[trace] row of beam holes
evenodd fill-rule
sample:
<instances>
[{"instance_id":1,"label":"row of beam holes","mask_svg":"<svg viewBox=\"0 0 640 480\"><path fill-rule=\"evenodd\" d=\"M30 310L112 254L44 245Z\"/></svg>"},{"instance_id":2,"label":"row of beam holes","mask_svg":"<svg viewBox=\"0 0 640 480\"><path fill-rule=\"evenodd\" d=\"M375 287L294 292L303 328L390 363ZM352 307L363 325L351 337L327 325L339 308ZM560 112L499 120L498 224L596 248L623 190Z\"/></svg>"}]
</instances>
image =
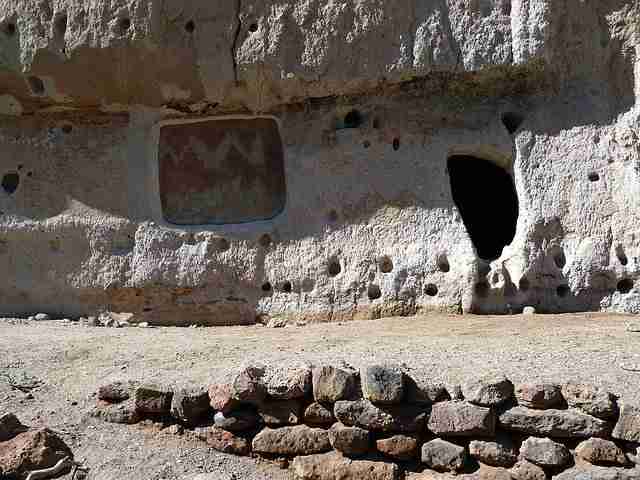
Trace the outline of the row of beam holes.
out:
<instances>
[{"instance_id":1,"label":"row of beam holes","mask_svg":"<svg viewBox=\"0 0 640 480\"><path fill-rule=\"evenodd\" d=\"M353 109L348 112L344 117L342 123L343 128L348 129L353 129L358 128L362 125L363 121L363 117L361 113L357 110ZM400 139L397 137L392 140L392 146L395 151L398 151L400 148ZM378 118L374 118L372 122L373 129L380 129L380 121ZM371 143L368 139L363 142L363 147L366 149L370 147Z\"/></svg>"}]
</instances>

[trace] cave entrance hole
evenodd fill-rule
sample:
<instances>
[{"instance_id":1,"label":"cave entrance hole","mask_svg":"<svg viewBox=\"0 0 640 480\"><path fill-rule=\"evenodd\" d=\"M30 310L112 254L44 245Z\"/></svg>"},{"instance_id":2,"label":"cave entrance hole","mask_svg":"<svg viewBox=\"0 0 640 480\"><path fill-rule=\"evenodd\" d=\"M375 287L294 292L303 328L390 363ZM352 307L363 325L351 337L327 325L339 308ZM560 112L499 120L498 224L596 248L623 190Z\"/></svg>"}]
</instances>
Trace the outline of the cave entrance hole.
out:
<instances>
[{"instance_id":1,"label":"cave entrance hole","mask_svg":"<svg viewBox=\"0 0 640 480\"><path fill-rule=\"evenodd\" d=\"M487 260L494 260L500 257L504 247L512 242L515 235L519 209L517 193L512 178L506 170L488 160L468 155L454 155L448 158L448 169L453 200L461 215L467 230L480 258Z\"/></svg>"}]
</instances>

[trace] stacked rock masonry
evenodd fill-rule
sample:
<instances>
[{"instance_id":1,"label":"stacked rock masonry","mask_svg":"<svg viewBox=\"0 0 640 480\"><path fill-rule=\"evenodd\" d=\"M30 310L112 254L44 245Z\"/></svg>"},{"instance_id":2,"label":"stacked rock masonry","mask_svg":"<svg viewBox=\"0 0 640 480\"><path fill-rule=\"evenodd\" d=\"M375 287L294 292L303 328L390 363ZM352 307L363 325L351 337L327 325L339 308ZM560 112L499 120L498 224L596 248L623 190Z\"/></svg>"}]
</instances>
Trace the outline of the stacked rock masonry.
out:
<instances>
[{"instance_id":1,"label":"stacked rock masonry","mask_svg":"<svg viewBox=\"0 0 640 480\"><path fill-rule=\"evenodd\" d=\"M110 422L131 423L146 418L172 417L171 421L181 424L180 432L186 431L219 451L239 455L257 455L272 459L286 458L298 480L354 479L365 473L369 479L390 480L403 478L406 470L421 471L425 479L436 478L428 475L484 475L515 480L597 480L601 479L640 480L640 407L626 404L611 393L592 385L576 384L561 385L530 383L515 386L503 376L484 377L460 386L446 386L432 382L417 374L395 366L373 365L357 370L345 365L314 366L301 363L289 366L248 366L230 374L222 381L201 389L178 390L123 382L101 387L95 414Z\"/></svg>"}]
</instances>

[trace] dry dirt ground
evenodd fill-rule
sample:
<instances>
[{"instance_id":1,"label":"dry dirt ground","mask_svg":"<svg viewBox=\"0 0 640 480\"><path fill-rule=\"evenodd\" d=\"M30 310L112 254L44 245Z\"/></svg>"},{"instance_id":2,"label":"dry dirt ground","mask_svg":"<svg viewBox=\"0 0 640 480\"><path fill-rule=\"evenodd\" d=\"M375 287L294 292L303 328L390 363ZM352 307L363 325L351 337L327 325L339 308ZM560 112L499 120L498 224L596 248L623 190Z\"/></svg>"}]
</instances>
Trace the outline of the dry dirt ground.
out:
<instances>
[{"instance_id":1,"label":"dry dirt ground","mask_svg":"<svg viewBox=\"0 0 640 480\"><path fill-rule=\"evenodd\" d=\"M60 321L32 322L8 319L0 320L0 410L15 412L25 424L49 427L61 433L76 455L90 470L88 478L104 480L127 479L188 479L201 472L231 473L239 480L289 479L289 473L265 462L228 456L212 451L199 442L171 435L155 427L110 425L87 416L95 401L94 393L99 385L114 379L134 379L174 384L207 383L231 368L246 362L273 362L307 360L315 363L345 361L355 366L376 362L402 364L449 384L490 372L504 372L511 380L582 381L605 386L628 402L640 402L640 343L639 322L635 317L597 314L574 314L542 316L458 316L434 315L341 324L326 324L270 329L261 326L205 328L119 328L86 327ZM11 387L9 383L17 383L32 389L27 393Z\"/></svg>"}]
</instances>

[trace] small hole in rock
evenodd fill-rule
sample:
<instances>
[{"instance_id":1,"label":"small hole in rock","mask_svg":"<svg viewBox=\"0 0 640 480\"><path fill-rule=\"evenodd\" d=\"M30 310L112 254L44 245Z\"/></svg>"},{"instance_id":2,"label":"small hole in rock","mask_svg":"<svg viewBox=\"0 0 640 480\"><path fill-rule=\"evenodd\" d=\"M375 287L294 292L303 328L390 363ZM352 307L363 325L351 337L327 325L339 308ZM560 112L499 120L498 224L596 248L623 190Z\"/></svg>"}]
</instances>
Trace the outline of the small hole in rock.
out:
<instances>
[{"instance_id":1,"label":"small hole in rock","mask_svg":"<svg viewBox=\"0 0 640 480\"><path fill-rule=\"evenodd\" d=\"M120 31L123 33L127 32L130 29L131 25L131 20L128 18L121 18L118 24Z\"/></svg>"},{"instance_id":2,"label":"small hole in rock","mask_svg":"<svg viewBox=\"0 0 640 480\"><path fill-rule=\"evenodd\" d=\"M560 269L564 268L566 264L566 258L563 251L559 249L558 249L554 252L553 256L554 262L556 266Z\"/></svg>"},{"instance_id":3,"label":"small hole in rock","mask_svg":"<svg viewBox=\"0 0 640 480\"><path fill-rule=\"evenodd\" d=\"M143 310L143 312L149 312L153 311L153 308L151 307L144 307Z\"/></svg>"},{"instance_id":4,"label":"small hole in rock","mask_svg":"<svg viewBox=\"0 0 640 480\"><path fill-rule=\"evenodd\" d=\"M371 145L371 143L367 140L366 139L363 143L363 147L366 149L368 149Z\"/></svg>"},{"instance_id":5,"label":"small hole in rock","mask_svg":"<svg viewBox=\"0 0 640 480\"><path fill-rule=\"evenodd\" d=\"M73 128L74 127L70 124L64 124L61 128L62 132L66 134L70 134L72 132Z\"/></svg>"},{"instance_id":6,"label":"small hole in rock","mask_svg":"<svg viewBox=\"0 0 640 480\"><path fill-rule=\"evenodd\" d=\"M272 286L271 286L270 282L265 282L262 286L261 288L263 292L269 292L272 290Z\"/></svg>"},{"instance_id":7,"label":"small hole in rock","mask_svg":"<svg viewBox=\"0 0 640 480\"><path fill-rule=\"evenodd\" d=\"M528 279L526 277L522 277L519 282L519 290L523 292L524 292L528 291L530 287L530 283Z\"/></svg>"},{"instance_id":8,"label":"small hole in rock","mask_svg":"<svg viewBox=\"0 0 640 480\"><path fill-rule=\"evenodd\" d=\"M488 282L484 281L482 282L478 282L475 286L475 292L480 298L484 298L488 297L490 289L490 286Z\"/></svg>"},{"instance_id":9,"label":"small hole in rock","mask_svg":"<svg viewBox=\"0 0 640 480\"><path fill-rule=\"evenodd\" d=\"M43 95L45 92L45 86L43 80L36 76L30 76L26 79L32 92L37 95Z\"/></svg>"},{"instance_id":10,"label":"small hole in rock","mask_svg":"<svg viewBox=\"0 0 640 480\"><path fill-rule=\"evenodd\" d=\"M374 300L381 298L382 294L380 287L374 284L370 284L367 291L369 300L373 301Z\"/></svg>"},{"instance_id":11,"label":"small hole in rock","mask_svg":"<svg viewBox=\"0 0 640 480\"><path fill-rule=\"evenodd\" d=\"M195 30L195 22L192 20L191 20L186 23L184 28L187 33L193 33Z\"/></svg>"},{"instance_id":12,"label":"small hole in rock","mask_svg":"<svg viewBox=\"0 0 640 480\"><path fill-rule=\"evenodd\" d=\"M14 193L17 189L19 185L20 181L20 176L16 173L8 173L3 176L2 180L1 185L5 192L10 195Z\"/></svg>"},{"instance_id":13,"label":"small hole in rock","mask_svg":"<svg viewBox=\"0 0 640 480\"><path fill-rule=\"evenodd\" d=\"M260 237L259 242L259 243L262 247L267 248L271 245L272 241L272 239L270 235L268 234L264 234Z\"/></svg>"},{"instance_id":14,"label":"small hole in rock","mask_svg":"<svg viewBox=\"0 0 640 480\"><path fill-rule=\"evenodd\" d=\"M425 294L432 297L436 296L438 293L438 289L436 285L434 284L427 284L425 288Z\"/></svg>"},{"instance_id":15,"label":"small hole in rock","mask_svg":"<svg viewBox=\"0 0 640 480\"><path fill-rule=\"evenodd\" d=\"M17 30L15 23L10 22L5 25L4 30L5 34L10 37L14 36Z\"/></svg>"},{"instance_id":16,"label":"small hole in rock","mask_svg":"<svg viewBox=\"0 0 640 480\"><path fill-rule=\"evenodd\" d=\"M329 211L327 217L329 222L334 223L338 221L338 212L334 209L333 209Z\"/></svg>"},{"instance_id":17,"label":"small hole in rock","mask_svg":"<svg viewBox=\"0 0 640 480\"><path fill-rule=\"evenodd\" d=\"M441 272L446 273L450 271L450 264L449 264L447 256L445 254L441 254L438 258L437 263L438 270Z\"/></svg>"},{"instance_id":18,"label":"small hole in rock","mask_svg":"<svg viewBox=\"0 0 640 480\"><path fill-rule=\"evenodd\" d=\"M570 292L570 287L567 285L561 285L557 287L556 292L558 296L558 297L563 298L567 296Z\"/></svg>"},{"instance_id":19,"label":"small hole in rock","mask_svg":"<svg viewBox=\"0 0 640 480\"><path fill-rule=\"evenodd\" d=\"M330 276L334 277L341 273L341 266L338 260L339 259L334 258L330 260L328 266L328 272Z\"/></svg>"},{"instance_id":20,"label":"small hole in rock","mask_svg":"<svg viewBox=\"0 0 640 480\"><path fill-rule=\"evenodd\" d=\"M513 112L507 112L502 115L502 122L505 127L509 133L509 134L513 135L518 129L522 123L524 119L520 114Z\"/></svg>"},{"instance_id":21,"label":"small hole in rock","mask_svg":"<svg viewBox=\"0 0 640 480\"><path fill-rule=\"evenodd\" d=\"M633 288L634 284L633 280L629 279L623 279L618 282L617 287L618 292L625 294L629 293Z\"/></svg>"},{"instance_id":22,"label":"small hole in rock","mask_svg":"<svg viewBox=\"0 0 640 480\"><path fill-rule=\"evenodd\" d=\"M387 256L383 256L378 259L378 263L380 271L383 273L388 273L392 272L394 267L393 262L390 257Z\"/></svg>"},{"instance_id":23,"label":"small hole in rock","mask_svg":"<svg viewBox=\"0 0 640 480\"><path fill-rule=\"evenodd\" d=\"M344 128L358 128L362 122L360 113L356 110L351 110L345 115L344 120Z\"/></svg>"},{"instance_id":24,"label":"small hole in rock","mask_svg":"<svg viewBox=\"0 0 640 480\"><path fill-rule=\"evenodd\" d=\"M229 250L230 246L230 244L228 240L224 238L219 238L217 241L217 247L218 251L223 252Z\"/></svg>"},{"instance_id":25,"label":"small hole in rock","mask_svg":"<svg viewBox=\"0 0 640 480\"><path fill-rule=\"evenodd\" d=\"M596 172L592 172L588 174L588 180L591 182L596 182L600 180L600 177L598 173Z\"/></svg>"},{"instance_id":26,"label":"small hole in rock","mask_svg":"<svg viewBox=\"0 0 640 480\"><path fill-rule=\"evenodd\" d=\"M393 149L396 151L398 151L400 147L400 142L399 138L395 138L393 141Z\"/></svg>"},{"instance_id":27,"label":"small hole in rock","mask_svg":"<svg viewBox=\"0 0 640 480\"><path fill-rule=\"evenodd\" d=\"M376 117L376 118L373 119L372 123L372 127L375 129L380 129L381 125L381 123L380 119Z\"/></svg>"},{"instance_id":28,"label":"small hole in rock","mask_svg":"<svg viewBox=\"0 0 640 480\"><path fill-rule=\"evenodd\" d=\"M628 259L624 251L620 245L616 250L616 254L617 258L621 265L626 266L628 263Z\"/></svg>"},{"instance_id":29,"label":"small hole in rock","mask_svg":"<svg viewBox=\"0 0 640 480\"><path fill-rule=\"evenodd\" d=\"M292 286L291 282L287 281L284 281L281 286L281 290L286 293L291 293L292 291Z\"/></svg>"},{"instance_id":30,"label":"small hole in rock","mask_svg":"<svg viewBox=\"0 0 640 480\"><path fill-rule=\"evenodd\" d=\"M33 172L28 172L27 175L28 177L32 177L33 176Z\"/></svg>"},{"instance_id":31,"label":"small hole in rock","mask_svg":"<svg viewBox=\"0 0 640 480\"><path fill-rule=\"evenodd\" d=\"M488 263L482 263L484 264L480 264L478 268L478 273L480 277L486 277L490 272L491 267L490 266Z\"/></svg>"},{"instance_id":32,"label":"small hole in rock","mask_svg":"<svg viewBox=\"0 0 640 480\"><path fill-rule=\"evenodd\" d=\"M251 25L250 23L249 29L248 27L249 32L254 33L258 31L258 27L259 28L257 23L252 23Z\"/></svg>"},{"instance_id":33,"label":"small hole in rock","mask_svg":"<svg viewBox=\"0 0 640 480\"><path fill-rule=\"evenodd\" d=\"M18 165L17 169L20 170L24 169L23 168L23 165L21 164L19 165Z\"/></svg>"},{"instance_id":34,"label":"small hole in rock","mask_svg":"<svg viewBox=\"0 0 640 480\"><path fill-rule=\"evenodd\" d=\"M65 36L67 28L67 18L66 14L61 16L56 19L55 24L55 29L56 35L62 38Z\"/></svg>"}]
</instances>

